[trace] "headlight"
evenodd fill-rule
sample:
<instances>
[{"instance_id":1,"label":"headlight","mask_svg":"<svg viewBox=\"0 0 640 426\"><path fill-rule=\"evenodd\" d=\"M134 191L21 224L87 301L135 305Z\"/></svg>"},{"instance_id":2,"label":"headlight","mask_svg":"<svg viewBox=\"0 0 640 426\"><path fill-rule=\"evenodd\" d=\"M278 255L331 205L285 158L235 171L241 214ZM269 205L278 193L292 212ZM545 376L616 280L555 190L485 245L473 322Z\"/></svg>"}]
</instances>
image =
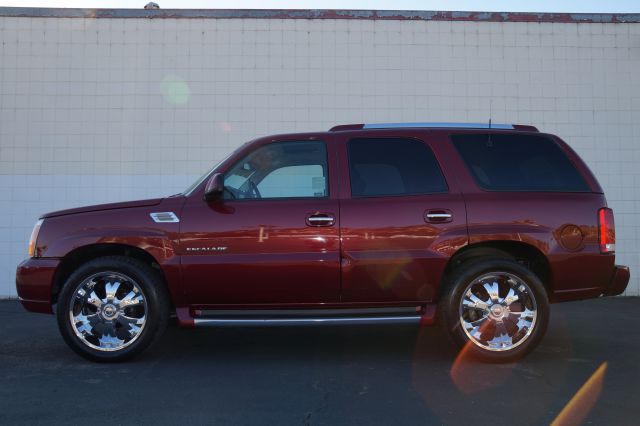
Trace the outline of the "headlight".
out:
<instances>
[{"instance_id":1,"label":"headlight","mask_svg":"<svg viewBox=\"0 0 640 426\"><path fill-rule=\"evenodd\" d=\"M36 223L32 231L29 242L28 251L29 257L34 257L35 253L36 246L38 234L40 229L43 222L43 219L39 219Z\"/></svg>"}]
</instances>

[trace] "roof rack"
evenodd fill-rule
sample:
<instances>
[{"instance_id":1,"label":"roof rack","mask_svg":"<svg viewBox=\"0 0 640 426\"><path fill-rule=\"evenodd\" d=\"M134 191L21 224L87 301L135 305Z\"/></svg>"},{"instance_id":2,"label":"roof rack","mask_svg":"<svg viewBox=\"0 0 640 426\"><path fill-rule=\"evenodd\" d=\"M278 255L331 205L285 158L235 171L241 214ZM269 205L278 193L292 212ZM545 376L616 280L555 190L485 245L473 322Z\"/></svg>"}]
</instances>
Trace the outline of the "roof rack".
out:
<instances>
[{"instance_id":1,"label":"roof rack","mask_svg":"<svg viewBox=\"0 0 640 426\"><path fill-rule=\"evenodd\" d=\"M408 122L406 123L379 123L357 124L341 125L335 126L329 131L343 131L350 130L373 129L385 129L408 128L447 128L470 129L486 129L509 130L531 131L535 132L539 131L536 127L527 125L488 123L467 123L445 122Z\"/></svg>"}]
</instances>

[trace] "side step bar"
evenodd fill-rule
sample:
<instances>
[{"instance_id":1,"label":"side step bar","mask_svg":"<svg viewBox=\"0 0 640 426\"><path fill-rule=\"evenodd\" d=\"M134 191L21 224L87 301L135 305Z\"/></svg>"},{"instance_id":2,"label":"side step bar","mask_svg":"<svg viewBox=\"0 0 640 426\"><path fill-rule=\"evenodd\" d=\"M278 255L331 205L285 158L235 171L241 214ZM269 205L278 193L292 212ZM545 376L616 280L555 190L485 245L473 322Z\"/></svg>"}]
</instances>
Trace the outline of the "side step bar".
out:
<instances>
[{"instance_id":1,"label":"side step bar","mask_svg":"<svg viewBox=\"0 0 640 426\"><path fill-rule=\"evenodd\" d=\"M220 327L247 326L298 326L321 325L337 325L360 324L391 323L412 323L419 324L421 316L416 315L412 316L364 317L319 317L297 318L253 318L249 319L235 318L194 318L194 326L216 326Z\"/></svg>"},{"instance_id":2,"label":"side step bar","mask_svg":"<svg viewBox=\"0 0 640 426\"><path fill-rule=\"evenodd\" d=\"M368 325L385 323L390 324L433 324L435 320L435 303L421 306L370 308L296 309L270 309L250 310L246 309L230 310L192 310L188 308L177 308L176 312L181 326L192 327L196 326L233 327L311 326L318 325Z\"/></svg>"}]
</instances>

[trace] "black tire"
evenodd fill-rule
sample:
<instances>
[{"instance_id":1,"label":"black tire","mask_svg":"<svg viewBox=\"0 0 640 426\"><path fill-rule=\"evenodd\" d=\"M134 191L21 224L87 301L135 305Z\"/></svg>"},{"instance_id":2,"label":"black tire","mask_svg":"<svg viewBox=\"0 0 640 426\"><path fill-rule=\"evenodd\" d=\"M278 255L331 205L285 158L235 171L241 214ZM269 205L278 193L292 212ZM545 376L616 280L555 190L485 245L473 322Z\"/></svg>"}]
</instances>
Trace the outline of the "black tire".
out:
<instances>
[{"instance_id":1,"label":"black tire","mask_svg":"<svg viewBox=\"0 0 640 426\"><path fill-rule=\"evenodd\" d=\"M92 361L105 362L118 362L134 357L149 347L158 340L166 328L170 311L169 300L165 287L159 274L150 267L135 259L122 256L109 256L95 259L84 264L71 274L64 284L58 298L56 313L59 329L65 342L78 354ZM143 306L128 306L123 309L143 309L144 322L139 333L132 337L126 347L110 349L95 348L89 345L99 345L90 341L97 332L79 333L90 338L82 338L77 335L78 330L77 323L71 319L74 307L79 304L77 295L80 289L84 290L89 278L108 273L114 273L122 277L129 278L139 291L136 295L142 294L144 302ZM106 337L113 334L115 338L126 331L121 325L113 325ZM107 321L110 325L118 322L116 317L111 321ZM122 285L122 291L127 293L127 289ZM96 292L100 291L96 284ZM102 311L107 312L102 305ZM83 306L89 306L86 302ZM103 317L97 316L103 321ZM122 318L126 318L122 313Z\"/></svg>"},{"instance_id":2,"label":"black tire","mask_svg":"<svg viewBox=\"0 0 640 426\"><path fill-rule=\"evenodd\" d=\"M458 346L477 359L490 362L509 362L519 359L535 348L544 336L549 320L549 306L547 293L540 279L530 270L511 259L501 258L480 258L463 263L445 282L439 305L439 321L447 333ZM508 319L495 321L491 307L483 309L466 309L465 315L475 315L468 322L475 320L479 323L485 318L489 319L489 323L483 322L481 327L472 330L481 335L477 338L470 338L471 331L467 332L461 322L462 310L461 303L469 287L483 292L479 279L487 276L498 277L495 281L500 281L499 288L502 293L501 298L505 299L500 308L496 308L498 314ZM525 327L521 330L519 325L513 325L513 315L504 311L506 303L505 290L518 280L525 284L526 291L516 304L520 306L520 311L524 310L525 300L530 306L531 300L526 296L531 295L536 309L536 316L530 327ZM511 346L506 342L505 348L493 346L483 338L485 332L490 335L497 330L496 323L503 323L513 331L515 337L511 337ZM515 312L517 308L510 305L506 308ZM492 297L485 289L489 301Z\"/></svg>"}]
</instances>

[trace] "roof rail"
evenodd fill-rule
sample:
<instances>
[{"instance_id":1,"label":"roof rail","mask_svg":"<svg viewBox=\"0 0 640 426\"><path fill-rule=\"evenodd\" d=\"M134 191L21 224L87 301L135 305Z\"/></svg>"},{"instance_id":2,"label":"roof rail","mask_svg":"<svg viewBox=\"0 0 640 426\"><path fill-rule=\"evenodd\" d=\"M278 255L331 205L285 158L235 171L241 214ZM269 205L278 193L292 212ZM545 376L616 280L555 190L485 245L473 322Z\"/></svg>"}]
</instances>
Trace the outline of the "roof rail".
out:
<instances>
[{"instance_id":1,"label":"roof rail","mask_svg":"<svg viewBox=\"0 0 640 426\"><path fill-rule=\"evenodd\" d=\"M467 123L445 122L409 122L405 123L382 123L354 124L340 125L332 127L329 131L342 131L368 129L385 129L408 128L447 128L470 129L487 129L510 130L530 131L535 132L539 131L536 127L527 125L488 123Z\"/></svg>"},{"instance_id":2,"label":"roof rail","mask_svg":"<svg viewBox=\"0 0 640 426\"><path fill-rule=\"evenodd\" d=\"M509 124L469 123L447 122L415 122L413 123L378 123L364 124L363 129L376 129L399 128L419 127L422 128L458 128L481 129L514 129L513 125Z\"/></svg>"}]
</instances>

